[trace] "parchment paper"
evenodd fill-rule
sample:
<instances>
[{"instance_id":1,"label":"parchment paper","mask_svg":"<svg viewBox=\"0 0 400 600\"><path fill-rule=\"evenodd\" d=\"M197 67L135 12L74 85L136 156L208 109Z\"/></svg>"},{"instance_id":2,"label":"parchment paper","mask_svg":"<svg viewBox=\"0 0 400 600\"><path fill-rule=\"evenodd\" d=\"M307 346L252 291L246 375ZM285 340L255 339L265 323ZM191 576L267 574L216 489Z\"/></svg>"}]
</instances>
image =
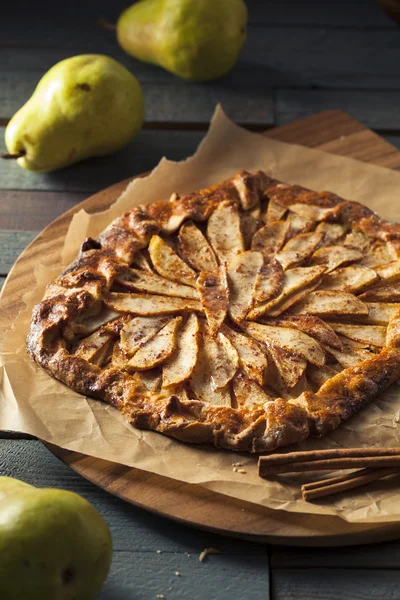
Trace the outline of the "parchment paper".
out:
<instances>
[{"instance_id":1,"label":"parchment paper","mask_svg":"<svg viewBox=\"0 0 400 600\"><path fill-rule=\"evenodd\" d=\"M258 478L256 457L207 447L185 445L156 433L137 430L128 425L116 410L100 402L74 393L35 365L25 351L25 340L29 325L32 306L42 298L45 284L52 280L76 255L83 239L88 236L96 237L115 217L139 203L147 203L168 198L172 192L189 192L229 177L242 168L252 171L260 169L283 181L302 184L316 190L330 190L348 199L360 201L389 219L400 220L400 173L311 149L272 140L244 130L230 122L219 107L213 119L208 133L193 157L179 163L169 161L164 158L148 177L132 182L109 210L89 216L83 210L73 217L64 246L60 251L60 264L56 268L46 265L46 258L35 268L36 288L24 295L26 309L21 311L2 341L0 348L0 429L29 433L67 449L135 467L186 482L195 483L220 493L276 509L299 513L336 515L350 522L387 522L400 520L400 478L378 482L354 493L310 503L300 500L300 482L312 480L311 476L288 475L271 482ZM400 446L400 388L396 383L389 391L330 436L320 440L308 440L301 445L301 449L349 446ZM241 462L244 473L233 472L233 463Z\"/></svg>"}]
</instances>

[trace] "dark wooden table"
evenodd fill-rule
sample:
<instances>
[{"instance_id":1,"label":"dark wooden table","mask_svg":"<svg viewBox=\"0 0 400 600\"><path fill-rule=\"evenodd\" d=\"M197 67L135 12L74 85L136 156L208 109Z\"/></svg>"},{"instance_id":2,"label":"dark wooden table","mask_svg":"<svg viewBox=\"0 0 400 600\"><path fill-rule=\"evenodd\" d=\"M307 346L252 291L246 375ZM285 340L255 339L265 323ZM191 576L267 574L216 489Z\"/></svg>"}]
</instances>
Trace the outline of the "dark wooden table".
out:
<instances>
[{"instance_id":1,"label":"dark wooden table","mask_svg":"<svg viewBox=\"0 0 400 600\"><path fill-rule=\"evenodd\" d=\"M338 0L334 3L314 0L249 0L250 20L248 39L236 70L218 82L203 84L185 83L156 68L135 62L119 49L112 33L99 28L95 21L101 16L112 22L130 2L98 0L60 2L21 0L2 6L0 24L0 124L2 131L13 113L28 99L41 75L57 61L76 54L97 52L113 56L134 72L142 84L147 103L145 129L129 147L109 158L91 160L58 173L41 175L25 172L10 162L0 164L0 275L3 281L15 259L37 231L85 197L117 181L152 168L163 155L176 160L192 154L201 139L217 102L221 102L227 113L238 122L254 130L263 130L324 109L342 108L400 147L400 31L372 0ZM114 537L114 555L111 576L98 597L107 600L149 600L161 597L171 600L225 600L306 599L400 599L400 541L365 547L314 550L264 546L203 533L156 517L104 493L66 468L37 441L0 432L0 473L18 477L36 485L61 487L78 492L93 502L109 523ZM199 563L199 553L210 545L222 552Z\"/></svg>"}]
</instances>

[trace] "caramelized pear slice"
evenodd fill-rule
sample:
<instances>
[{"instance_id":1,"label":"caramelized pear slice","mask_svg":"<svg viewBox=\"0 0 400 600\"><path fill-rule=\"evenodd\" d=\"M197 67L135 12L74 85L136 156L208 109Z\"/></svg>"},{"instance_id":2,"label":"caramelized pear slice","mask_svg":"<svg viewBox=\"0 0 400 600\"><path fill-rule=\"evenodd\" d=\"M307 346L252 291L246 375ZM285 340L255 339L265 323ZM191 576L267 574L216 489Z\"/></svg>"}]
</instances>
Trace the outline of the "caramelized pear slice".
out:
<instances>
[{"instance_id":1,"label":"caramelized pear slice","mask_svg":"<svg viewBox=\"0 0 400 600\"><path fill-rule=\"evenodd\" d=\"M338 333L346 337L369 346L375 346L382 347L385 345L386 335L386 327L369 325L355 325L336 323L330 323L331 327Z\"/></svg>"},{"instance_id":2,"label":"caramelized pear slice","mask_svg":"<svg viewBox=\"0 0 400 600\"><path fill-rule=\"evenodd\" d=\"M363 253L365 253L370 245L370 239L366 235L361 232L357 231L350 231L346 236L343 243L344 246L351 247L355 248L359 250Z\"/></svg>"},{"instance_id":3,"label":"caramelized pear slice","mask_svg":"<svg viewBox=\"0 0 400 600\"><path fill-rule=\"evenodd\" d=\"M294 329L290 327L285 327L273 326L249 322L245 322L242 326L244 330L256 340L268 346L271 345L289 350L296 353L315 365L323 365L325 362L325 354L323 350L316 340L300 330Z\"/></svg>"},{"instance_id":4,"label":"caramelized pear slice","mask_svg":"<svg viewBox=\"0 0 400 600\"><path fill-rule=\"evenodd\" d=\"M113 334L101 328L100 330L96 331L89 336L80 341L75 348L74 355L89 362L100 366L103 362L111 347L113 336Z\"/></svg>"},{"instance_id":5,"label":"caramelized pear slice","mask_svg":"<svg viewBox=\"0 0 400 600\"><path fill-rule=\"evenodd\" d=\"M224 334L219 333L216 338L211 337L207 331L204 332L204 349L209 365L213 389L225 388L235 375L237 371L239 363L238 353L235 348L229 340Z\"/></svg>"},{"instance_id":6,"label":"caramelized pear slice","mask_svg":"<svg viewBox=\"0 0 400 600\"><path fill-rule=\"evenodd\" d=\"M195 287L196 283L196 274L174 251L159 235L153 235L149 244L148 249L151 260L156 271L162 276L172 281Z\"/></svg>"},{"instance_id":7,"label":"caramelized pear slice","mask_svg":"<svg viewBox=\"0 0 400 600\"><path fill-rule=\"evenodd\" d=\"M104 297L105 304L114 310L121 313L129 313L146 316L165 314L184 311L192 311L202 312L202 307L200 302L193 300L170 297L156 295L142 294L117 293L111 292Z\"/></svg>"},{"instance_id":8,"label":"caramelized pear slice","mask_svg":"<svg viewBox=\"0 0 400 600\"><path fill-rule=\"evenodd\" d=\"M288 235L290 239L291 238L299 234L308 232L312 230L315 226L315 222L304 218L297 214L290 211L287 218L287 222L289 223L289 231Z\"/></svg>"},{"instance_id":9,"label":"caramelized pear slice","mask_svg":"<svg viewBox=\"0 0 400 600\"><path fill-rule=\"evenodd\" d=\"M374 268L375 272L384 280L384 283L389 283L396 282L400 280L400 260L396 260L384 265L378 266Z\"/></svg>"},{"instance_id":10,"label":"caramelized pear slice","mask_svg":"<svg viewBox=\"0 0 400 600\"><path fill-rule=\"evenodd\" d=\"M240 214L241 224L241 229L243 237L244 244L245 250L250 249L253 237L260 226L260 220L249 212Z\"/></svg>"},{"instance_id":11,"label":"caramelized pear slice","mask_svg":"<svg viewBox=\"0 0 400 600\"><path fill-rule=\"evenodd\" d=\"M387 325L394 316L400 312L400 304L378 302L370 303L366 302L369 312L368 317L365 322L369 324L378 325Z\"/></svg>"},{"instance_id":12,"label":"caramelized pear slice","mask_svg":"<svg viewBox=\"0 0 400 600\"><path fill-rule=\"evenodd\" d=\"M277 221L281 221L285 215L287 211L286 207L279 204L275 201L272 198L268 203L267 209L263 219L266 224L270 224Z\"/></svg>"},{"instance_id":13,"label":"caramelized pear slice","mask_svg":"<svg viewBox=\"0 0 400 600\"><path fill-rule=\"evenodd\" d=\"M233 390L238 407L246 407L251 408L255 405L262 405L266 402L274 400L273 398L266 393L256 382L248 378L244 374L240 373L233 379Z\"/></svg>"},{"instance_id":14,"label":"caramelized pear slice","mask_svg":"<svg viewBox=\"0 0 400 600\"><path fill-rule=\"evenodd\" d=\"M334 215L337 210L337 207L329 207L327 208L314 205L310 205L301 203L295 203L290 205L290 211L294 212L304 218L309 220L316 221L323 221L327 220Z\"/></svg>"},{"instance_id":15,"label":"caramelized pear slice","mask_svg":"<svg viewBox=\"0 0 400 600\"><path fill-rule=\"evenodd\" d=\"M160 369L155 368L151 370L145 371L138 371L133 375L133 379L139 383L147 391L155 393L159 391L161 387L161 376Z\"/></svg>"},{"instance_id":16,"label":"caramelized pear slice","mask_svg":"<svg viewBox=\"0 0 400 600\"><path fill-rule=\"evenodd\" d=\"M231 397L229 387L228 385L223 388L215 388L212 381L210 364L203 344L204 337L200 336L199 352L197 361L195 367L189 380L189 384L192 391L197 399L205 403L220 406L231 406Z\"/></svg>"},{"instance_id":17,"label":"caramelized pear slice","mask_svg":"<svg viewBox=\"0 0 400 600\"><path fill-rule=\"evenodd\" d=\"M177 331L182 322L182 317L176 317L168 323L152 338L138 349L134 355L129 361L127 367L136 370L146 370L151 369L161 364L174 352L177 343L176 339Z\"/></svg>"},{"instance_id":18,"label":"caramelized pear slice","mask_svg":"<svg viewBox=\"0 0 400 600\"><path fill-rule=\"evenodd\" d=\"M270 361L274 364L279 377L279 389L288 390L295 387L302 377L307 367L307 361L300 355L287 349L269 344L267 348Z\"/></svg>"},{"instance_id":19,"label":"caramelized pear slice","mask_svg":"<svg viewBox=\"0 0 400 600\"><path fill-rule=\"evenodd\" d=\"M285 245L282 250L276 254L276 258L281 264L284 271L293 266L303 262L309 258L321 241L323 237L321 233L314 232L310 233L305 233L297 235L289 240Z\"/></svg>"},{"instance_id":20,"label":"caramelized pear slice","mask_svg":"<svg viewBox=\"0 0 400 600\"><path fill-rule=\"evenodd\" d=\"M268 264L264 261L256 277L254 288L253 300L252 304L258 304L269 301L279 296L282 290L284 279L284 275L282 266L276 259L272 263Z\"/></svg>"},{"instance_id":21,"label":"caramelized pear slice","mask_svg":"<svg viewBox=\"0 0 400 600\"><path fill-rule=\"evenodd\" d=\"M361 362L370 358L374 355L367 350L361 349L356 349L348 347L343 350L339 352L339 351L329 348L329 352L337 361L340 364L345 368L347 368L355 366Z\"/></svg>"},{"instance_id":22,"label":"caramelized pear slice","mask_svg":"<svg viewBox=\"0 0 400 600\"><path fill-rule=\"evenodd\" d=\"M224 325L221 331L229 340L237 350L239 358L239 366L248 378L255 380L260 385L264 384L265 375L268 364L267 357L258 344L251 338Z\"/></svg>"},{"instance_id":23,"label":"caramelized pear slice","mask_svg":"<svg viewBox=\"0 0 400 600\"><path fill-rule=\"evenodd\" d=\"M199 295L193 287L175 282L155 274L139 270L130 269L117 276L116 281L121 285L129 289L162 295L169 296L192 299L199 299Z\"/></svg>"},{"instance_id":24,"label":"caramelized pear slice","mask_svg":"<svg viewBox=\"0 0 400 600\"><path fill-rule=\"evenodd\" d=\"M312 257L312 263L315 264L325 265L328 272L333 271L342 265L352 262L360 261L363 257L363 253L356 248L333 245L331 246L325 246L317 250Z\"/></svg>"},{"instance_id":25,"label":"caramelized pear slice","mask_svg":"<svg viewBox=\"0 0 400 600\"><path fill-rule=\"evenodd\" d=\"M314 391L318 391L318 390L324 383L338 374L338 370L329 365L320 366L318 367L314 365L309 364L307 368L307 376L308 380L314 388Z\"/></svg>"},{"instance_id":26,"label":"caramelized pear slice","mask_svg":"<svg viewBox=\"0 0 400 600\"><path fill-rule=\"evenodd\" d=\"M260 252L246 251L236 256L229 265L228 270L228 278L230 294L229 305L229 312L233 321L239 322L244 319L252 304L256 279L264 261L263 256Z\"/></svg>"},{"instance_id":27,"label":"caramelized pear slice","mask_svg":"<svg viewBox=\"0 0 400 600\"><path fill-rule=\"evenodd\" d=\"M273 325L281 327L290 327L299 330L312 337L324 347L327 345L339 350L342 348L342 344L337 336L331 326L318 317L309 315L300 315L296 316L287 316L283 319L269 319L265 323L268 325Z\"/></svg>"},{"instance_id":28,"label":"caramelized pear slice","mask_svg":"<svg viewBox=\"0 0 400 600\"><path fill-rule=\"evenodd\" d=\"M400 284L391 284L389 285L385 285L381 287L376 287L375 289L369 290L360 295L359 299L365 302L374 302L395 303L400 302Z\"/></svg>"},{"instance_id":29,"label":"caramelized pear slice","mask_svg":"<svg viewBox=\"0 0 400 600\"><path fill-rule=\"evenodd\" d=\"M339 315L348 316L368 316L368 308L365 303L359 300L351 294L343 292L329 291L314 291L309 294L300 301L292 310L293 314L308 314L328 318L335 317Z\"/></svg>"},{"instance_id":30,"label":"caramelized pear slice","mask_svg":"<svg viewBox=\"0 0 400 600\"><path fill-rule=\"evenodd\" d=\"M253 308L248 314L247 318L254 320L263 315L268 313L277 305L282 303L287 298L299 290L306 287L319 280L325 271L325 267L321 266L316 266L312 267L296 267L285 272L284 274L283 287L281 293L276 297L273 300L264 302Z\"/></svg>"},{"instance_id":31,"label":"caramelized pear slice","mask_svg":"<svg viewBox=\"0 0 400 600\"><path fill-rule=\"evenodd\" d=\"M251 248L253 251L260 252L268 259L272 258L276 252L277 252L282 248L287 236L289 228L289 224L285 221L278 221L266 225L257 231L253 237Z\"/></svg>"},{"instance_id":32,"label":"caramelized pear slice","mask_svg":"<svg viewBox=\"0 0 400 600\"><path fill-rule=\"evenodd\" d=\"M163 386L167 387L181 383L187 380L191 375L196 364L198 356L198 347L199 325L198 319L196 315L192 313L189 316L185 325L178 330L176 341L176 348L173 354L163 365Z\"/></svg>"},{"instance_id":33,"label":"caramelized pear slice","mask_svg":"<svg viewBox=\"0 0 400 600\"><path fill-rule=\"evenodd\" d=\"M357 293L366 289L379 280L379 276L373 270L363 266L357 265L353 265L346 267L337 269L337 270L324 276L320 285L320 289L327 290L336 290L351 293Z\"/></svg>"},{"instance_id":34,"label":"caramelized pear slice","mask_svg":"<svg viewBox=\"0 0 400 600\"><path fill-rule=\"evenodd\" d=\"M137 267L144 271L151 273L153 273L152 269L144 254L140 251L135 254L135 255L133 259L132 264Z\"/></svg>"},{"instance_id":35,"label":"caramelized pear slice","mask_svg":"<svg viewBox=\"0 0 400 600\"><path fill-rule=\"evenodd\" d=\"M98 314L94 315L82 320L80 324L84 329L86 335L90 334L99 329L103 326L117 318L121 315L105 306L103 306Z\"/></svg>"},{"instance_id":36,"label":"caramelized pear slice","mask_svg":"<svg viewBox=\"0 0 400 600\"><path fill-rule=\"evenodd\" d=\"M346 230L342 224L338 223L320 222L315 230L323 234L323 245L331 244L341 238L344 234Z\"/></svg>"},{"instance_id":37,"label":"caramelized pear slice","mask_svg":"<svg viewBox=\"0 0 400 600\"><path fill-rule=\"evenodd\" d=\"M374 244L370 249L368 253L363 260L361 264L362 264L371 268L374 268L378 266L385 265L397 259L398 258L397 254L391 246L387 243L381 244Z\"/></svg>"},{"instance_id":38,"label":"caramelized pear slice","mask_svg":"<svg viewBox=\"0 0 400 600\"><path fill-rule=\"evenodd\" d=\"M229 291L225 263L211 271L202 271L199 276L197 282L197 287L203 308L206 315L210 331L210 335L215 335L218 331L226 316L229 304Z\"/></svg>"},{"instance_id":39,"label":"caramelized pear slice","mask_svg":"<svg viewBox=\"0 0 400 600\"><path fill-rule=\"evenodd\" d=\"M207 227L207 236L218 258L220 263L226 262L228 264L239 254L244 251L244 242L241 230L240 218L237 206L229 201L223 201L218 206L209 219Z\"/></svg>"},{"instance_id":40,"label":"caramelized pear slice","mask_svg":"<svg viewBox=\"0 0 400 600\"><path fill-rule=\"evenodd\" d=\"M216 269L218 265L215 255L206 238L197 226L192 221L188 221L181 226L178 237L179 251L183 258L191 267L197 271L210 270Z\"/></svg>"},{"instance_id":41,"label":"caramelized pear slice","mask_svg":"<svg viewBox=\"0 0 400 600\"><path fill-rule=\"evenodd\" d=\"M122 328L120 336L120 342L121 348L128 356L132 356L138 349L158 333L167 323L170 319L170 317L161 317L157 316L153 317L143 317L139 316L133 318Z\"/></svg>"},{"instance_id":42,"label":"caramelized pear slice","mask_svg":"<svg viewBox=\"0 0 400 600\"><path fill-rule=\"evenodd\" d=\"M319 282L318 281L313 283L298 291L292 295L274 305L274 307L268 311L268 317L277 317L289 311L291 307L296 305L297 303L311 292L315 290L318 286Z\"/></svg>"}]
</instances>

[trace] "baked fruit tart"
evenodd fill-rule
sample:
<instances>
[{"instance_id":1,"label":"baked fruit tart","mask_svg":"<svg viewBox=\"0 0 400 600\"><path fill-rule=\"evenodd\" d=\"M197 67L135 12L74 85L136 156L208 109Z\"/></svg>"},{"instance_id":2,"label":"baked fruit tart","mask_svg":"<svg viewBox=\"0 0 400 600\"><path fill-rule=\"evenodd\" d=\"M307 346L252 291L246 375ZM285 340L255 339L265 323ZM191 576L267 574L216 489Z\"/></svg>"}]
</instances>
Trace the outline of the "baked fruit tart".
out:
<instances>
[{"instance_id":1,"label":"baked fruit tart","mask_svg":"<svg viewBox=\"0 0 400 600\"><path fill-rule=\"evenodd\" d=\"M299 186L280 183L262 172L251 174L242 170L232 179L203 190L134 208L114 221L97 239L86 239L78 256L62 275L47 286L44 298L34 309L27 347L34 360L52 375L76 391L104 401L118 409L133 426L163 433L185 442L213 444L218 447L259 453L304 440L309 436L324 436L360 410L400 376L400 225L389 223L359 203L347 201L329 192L314 192Z\"/></svg>"}]
</instances>

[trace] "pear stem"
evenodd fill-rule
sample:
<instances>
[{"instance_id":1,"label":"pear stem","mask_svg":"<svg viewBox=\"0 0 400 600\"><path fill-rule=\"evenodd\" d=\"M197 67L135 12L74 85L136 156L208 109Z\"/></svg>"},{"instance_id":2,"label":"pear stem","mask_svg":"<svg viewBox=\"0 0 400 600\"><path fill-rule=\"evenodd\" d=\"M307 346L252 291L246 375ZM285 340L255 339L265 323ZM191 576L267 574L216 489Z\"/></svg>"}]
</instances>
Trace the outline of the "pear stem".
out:
<instances>
[{"instance_id":1,"label":"pear stem","mask_svg":"<svg viewBox=\"0 0 400 600\"><path fill-rule=\"evenodd\" d=\"M102 17L97 20L97 25L105 30L114 31L114 33L117 29L116 25L107 21L107 20Z\"/></svg>"},{"instance_id":2,"label":"pear stem","mask_svg":"<svg viewBox=\"0 0 400 600\"><path fill-rule=\"evenodd\" d=\"M26 151L24 150L19 151L21 152L15 153L5 153L7 152L0 153L0 157L3 159L11 159L16 160L26 155Z\"/></svg>"}]
</instances>

